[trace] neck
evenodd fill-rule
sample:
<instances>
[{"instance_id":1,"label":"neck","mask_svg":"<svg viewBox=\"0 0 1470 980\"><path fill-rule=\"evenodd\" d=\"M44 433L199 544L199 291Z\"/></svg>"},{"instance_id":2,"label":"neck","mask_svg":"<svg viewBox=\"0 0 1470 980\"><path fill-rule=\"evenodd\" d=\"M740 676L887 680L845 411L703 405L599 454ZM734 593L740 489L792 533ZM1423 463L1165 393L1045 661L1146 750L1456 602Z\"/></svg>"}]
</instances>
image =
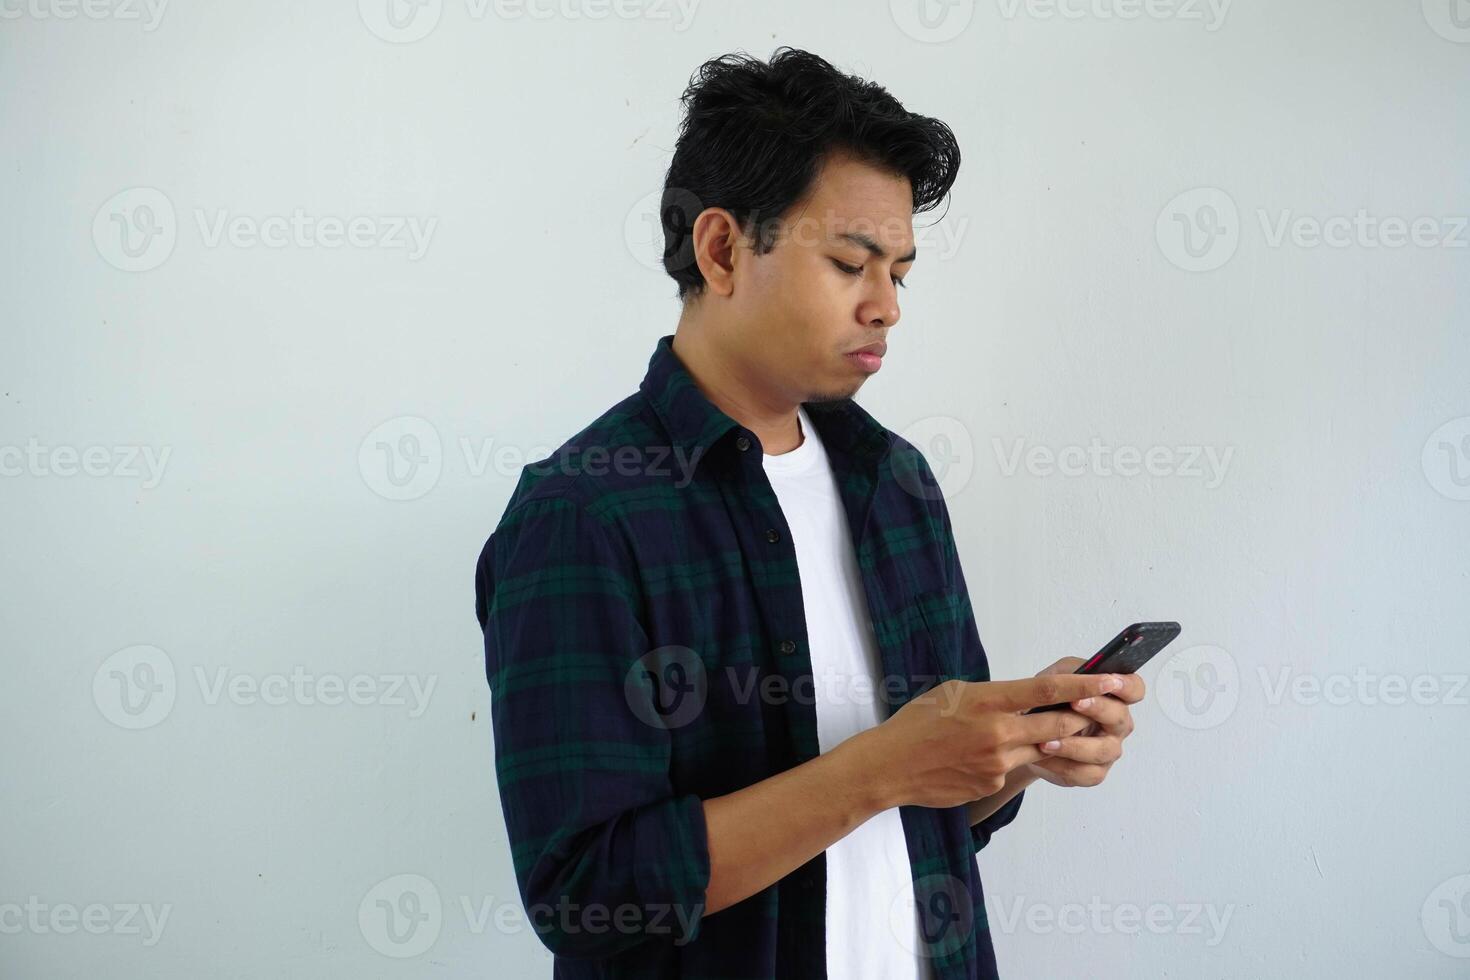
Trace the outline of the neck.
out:
<instances>
[{"instance_id":1,"label":"neck","mask_svg":"<svg viewBox=\"0 0 1470 980\"><path fill-rule=\"evenodd\" d=\"M751 377L740 362L719 348L708 329L687 325L682 319L672 342L673 350L700 390L717 408L754 433L760 441L763 452L769 455L779 455L798 448L803 441L797 414L798 402L777 395L761 385L762 378Z\"/></svg>"}]
</instances>

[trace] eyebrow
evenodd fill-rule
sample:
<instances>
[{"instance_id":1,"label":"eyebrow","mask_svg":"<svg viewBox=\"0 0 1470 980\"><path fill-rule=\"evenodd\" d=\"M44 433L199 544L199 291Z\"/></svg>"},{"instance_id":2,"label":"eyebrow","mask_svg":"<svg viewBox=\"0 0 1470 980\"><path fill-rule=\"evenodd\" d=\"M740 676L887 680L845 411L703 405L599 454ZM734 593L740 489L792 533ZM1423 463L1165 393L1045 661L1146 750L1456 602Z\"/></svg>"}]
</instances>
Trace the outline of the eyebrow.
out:
<instances>
[{"instance_id":1,"label":"eyebrow","mask_svg":"<svg viewBox=\"0 0 1470 980\"><path fill-rule=\"evenodd\" d=\"M868 250L870 254L879 259L885 259L888 255L887 251L878 243L868 235L858 232L840 233L838 237L856 244ZM903 263L915 261L916 256L916 248L911 248L907 254L896 259L895 263Z\"/></svg>"}]
</instances>

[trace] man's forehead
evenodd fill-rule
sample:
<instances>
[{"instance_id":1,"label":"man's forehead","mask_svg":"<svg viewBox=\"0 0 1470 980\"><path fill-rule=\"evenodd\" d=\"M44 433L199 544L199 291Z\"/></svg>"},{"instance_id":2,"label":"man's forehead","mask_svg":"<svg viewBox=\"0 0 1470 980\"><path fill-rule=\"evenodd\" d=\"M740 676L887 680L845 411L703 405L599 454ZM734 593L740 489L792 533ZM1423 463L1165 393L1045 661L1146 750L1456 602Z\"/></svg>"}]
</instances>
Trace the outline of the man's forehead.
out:
<instances>
[{"instance_id":1,"label":"man's forehead","mask_svg":"<svg viewBox=\"0 0 1470 980\"><path fill-rule=\"evenodd\" d=\"M896 187L890 183L873 193L874 188L819 182L812 195L794 209L792 215L783 223L788 234L806 246L862 248L878 258L900 256L899 261L911 261L915 250L912 204L906 181L900 181L902 193L889 193Z\"/></svg>"},{"instance_id":2,"label":"man's forehead","mask_svg":"<svg viewBox=\"0 0 1470 980\"><path fill-rule=\"evenodd\" d=\"M835 157L827 162L814 184L806 214L820 217L824 240L830 243L852 243L849 236L860 235L891 250L906 252L914 243L911 187L906 179L843 157Z\"/></svg>"}]
</instances>

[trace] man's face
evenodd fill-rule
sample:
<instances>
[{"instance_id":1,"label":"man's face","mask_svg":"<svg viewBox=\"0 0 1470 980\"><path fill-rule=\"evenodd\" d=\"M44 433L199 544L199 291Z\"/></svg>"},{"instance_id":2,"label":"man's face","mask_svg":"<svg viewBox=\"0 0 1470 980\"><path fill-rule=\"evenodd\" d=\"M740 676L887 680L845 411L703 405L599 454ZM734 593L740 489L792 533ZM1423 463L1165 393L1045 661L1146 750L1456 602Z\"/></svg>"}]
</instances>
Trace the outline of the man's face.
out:
<instances>
[{"instance_id":1,"label":"man's face","mask_svg":"<svg viewBox=\"0 0 1470 980\"><path fill-rule=\"evenodd\" d=\"M741 336L731 339L742 367L764 387L777 386L776 396L795 402L832 400L853 396L873 371L849 352L884 339L900 317L897 281L907 274L913 262L912 195L908 181L839 155L828 159L807 199L792 207L780 224L774 249L761 257L744 248L734 271L733 312Z\"/></svg>"}]
</instances>

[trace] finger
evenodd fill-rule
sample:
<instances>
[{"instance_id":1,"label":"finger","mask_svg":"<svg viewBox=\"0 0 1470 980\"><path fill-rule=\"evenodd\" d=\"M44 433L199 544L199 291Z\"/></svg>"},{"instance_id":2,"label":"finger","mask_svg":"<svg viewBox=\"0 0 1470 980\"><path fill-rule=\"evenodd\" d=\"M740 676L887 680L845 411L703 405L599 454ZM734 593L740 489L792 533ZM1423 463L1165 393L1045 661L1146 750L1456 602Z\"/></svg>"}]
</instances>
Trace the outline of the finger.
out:
<instances>
[{"instance_id":1,"label":"finger","mask_svg":"<svg viewBox=\"0 0 1470 980\"><path fill-rule=\"evenodd\" d=\"M1112 734L1122 735L1131 733L1131 718L1128 705L1112 696L1085 698L1071 703L1071 710L1093 719L1106 731Z\"/></svg>"},{"instance_id":2,"label":"finger","mask_svg":"<svg viewBox=\"0 0 1470 980\"><path fill-rule=\"evenodd\" d=\"M1059 758L1081 763L1109 766L1122 756L1122 741L1115 736L1103 736L1091 737L1074 736L1043 744L1041 748L1044 755L1050 758ZM1054 744L1058 745L1054 750L1047 747Z\"/></svg>"},{"instance_id":3,"label":"finger","mask_svg":"<svg viewBox=\"0 0 1470 980\"><path fill-rule=\"evenodd\" d=\"M1064 785L1076 787L1091 787L1102 783L1109 771L1107 766L1088 763L1082 763L1064 759L1045 759L1036 764L1061 777Z\"/></svg>"},{"instance_id":4,"label":"finger","mask_svg":"<svg viewBox=\"0 0 1470 980\"><path fill-rule=\"evenodd\" d=\"M1041 750L1036 744L1024 744L1017 746L1013 746L1002 751L1001 756L1003 766L1007 772L1028 764L1043 762L1052 754Z\"/></svg>"},{"instance_id":5,"label":"finger","mask_svg":"<svg viewBox=\"0 0 1470 980\"><path fill-rule=\"evenodd\" d=\"M1031 742L1006 748L1001 755L1002 761L1007 772L1022 766L1034 763L1045 763L1052 760L1058 753L1054 751L1045 751L1037 744ZM1056 742L1060 747L1060 739ZM1069 760L1055 760L1059 761L1071 761Z\"/></svg>"},{"instance_id":6,"label":"finger","mask_svg":"<svg viewBox=\"0 0 1470 980\"><path fill-rule=\"evenodd\" d=\"M1006 741L1013 745L1037 745L1052 740L1075 736L1087 730L1094 722L1087 716L1066 708L1051 712L1021 715L1015 719L1015 725Z\"/></svg>"},{"instance_id":7,"label":"finger","mask_svg":"<svg viewBox=\"0 0 1470 980\"><path fill-rule=\"evenodd\" d=\"M1109 674L1051 674L1028 679L992 682L983 682L982 699L986 703L1004 711L1019 712L1034 707L1072 701L1087 697L1108 694L1121 689L1123 682L1121 675Z\"/></svg>"},{"instance_id":8,"label":"finger","mask_svg":"<svg viewBox=\"0 0 1470 980\"><path fill-rule=\"evenodd\" d=\"M1074 673L1085 661L1075 657L1063 657L1038 672L1037 676L1051 674Z\"/></svg>"},{"instance_id":9,"label":"finger","mask_svg":"<svg viewBox=\"0 0 1470 980\"><path fill-rule=\"evenodd\" d=\"M1142 701L1146 693L1146 686L1142 677L1136 674L1122 675L1124 682L1122 687L1111 695L1128 704L1133 704Z\"/></svg>"}]
</instances>

